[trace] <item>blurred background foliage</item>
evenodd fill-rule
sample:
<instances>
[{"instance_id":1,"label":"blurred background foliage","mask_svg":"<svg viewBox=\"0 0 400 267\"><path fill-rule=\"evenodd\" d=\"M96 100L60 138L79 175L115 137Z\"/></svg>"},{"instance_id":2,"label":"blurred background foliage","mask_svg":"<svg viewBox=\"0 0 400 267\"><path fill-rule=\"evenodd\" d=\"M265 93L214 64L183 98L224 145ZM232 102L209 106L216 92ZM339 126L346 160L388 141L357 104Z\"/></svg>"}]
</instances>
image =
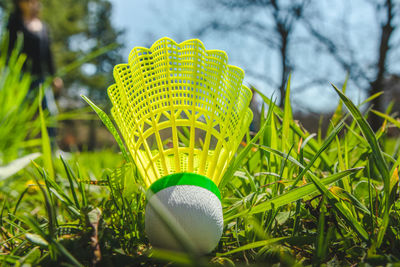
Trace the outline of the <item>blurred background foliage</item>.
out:
<instances>
[{"instance_id":1,"label":"blurred background foliage","mask_svg":"<svg viewBox=\"0 0 400 267\"><path fill-rule=\"evenodd\" d=\"M111 21L112 11L112 5L110 1L106 0L69 0L65 1L49 0L41 0L42 7L41 16L43 20L50 28L52 48L58 72L63 78L65 85L65 93L71 100L75 101L79 98L79 94L83 89L87 89L87 94L93 98L101 101L105 103L106 93L105 88L113 82L112 71L114 65L123 61L119 51L121 44L120 38L123 32L112 25ZM110 45L114 43L114 47L110 51L85 62L79 67L72 69L66 69L64 68L78 62L86 55L92 53L100 48ZM11 1L6 1L2 3L2 11L3 24L5 25L7 21L8 15L12 10L12 6ZM74 107L73 101L70 101L67 106Z\"/></svg>"},{"instance_id":2,"label":"blurred background foliage","mask_svg":"<svg viewBox=\"0 0 400 267\"><path fill-rule=\"evenodd\" d=\"M58 102L62 111L67 112L84 106L79 95L83 93L103 105L109 106L107 99L106 88L113 83L112 71L113 66L123 61L120 53L122 32L111 24L112 4L107 0L85 0L81 1L75 0L62 1L50 0L41 1L42 7L41 16L43 20L50 28L53 55L57 71L56 76L61 76L64 82L64 87ZM64 119L59 125L60 129L58 139L61 148L69 150L84 146L91 150L99 146L98 141L105 140L97 135L104 135L99 127L100 125L96 120L82 121L83 116L76 115L73 120ZM8 15L12 10L12 1L4 1L1 10L4 26L7 22ZM109 144L113 141L105 134ZM107 52L98 52L106 47Z\"/></svg>"}]
</instances>

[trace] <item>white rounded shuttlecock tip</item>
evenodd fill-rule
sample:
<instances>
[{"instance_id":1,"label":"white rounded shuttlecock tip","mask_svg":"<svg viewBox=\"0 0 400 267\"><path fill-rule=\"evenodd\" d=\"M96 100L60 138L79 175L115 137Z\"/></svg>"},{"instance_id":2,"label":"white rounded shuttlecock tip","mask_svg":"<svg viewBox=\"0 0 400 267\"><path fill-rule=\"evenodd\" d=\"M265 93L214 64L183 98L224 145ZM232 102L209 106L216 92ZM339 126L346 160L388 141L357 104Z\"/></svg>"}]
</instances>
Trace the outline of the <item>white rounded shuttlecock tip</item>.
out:
<instances>
[{"instance_id":1,"label":"white rounded shuttlecock tip","mask_svg":"<svg viewBox=\"0 0 400 267\"><path fill-rule=\"evenodd\" d=\"M223 214L220 198L213 192L198 185L176 185L162 189L149 197L145 212L145 229L150 242L155 247L180 251L188 251L200 254L205 254L211 252L217 245L221 237L223 229Z\"/></svg>"}]
</instances>

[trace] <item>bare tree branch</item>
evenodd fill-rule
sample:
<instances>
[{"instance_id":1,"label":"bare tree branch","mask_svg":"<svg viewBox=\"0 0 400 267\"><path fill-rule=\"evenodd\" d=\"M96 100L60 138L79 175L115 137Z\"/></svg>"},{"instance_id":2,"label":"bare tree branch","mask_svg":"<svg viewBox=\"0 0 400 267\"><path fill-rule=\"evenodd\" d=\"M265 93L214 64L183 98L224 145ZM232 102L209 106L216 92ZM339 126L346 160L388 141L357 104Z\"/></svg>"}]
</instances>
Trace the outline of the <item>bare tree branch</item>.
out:
<instances>
[{"instance_id":1,"label":"bare tree branch","mask_svg":"<svg viewBox=\"0 0 400 267\"><path fill-rule=\"evenodd\" d=\"M370 92L371 95L376 93L382 90L383 88L384 75L387 69L386 62L387 64L387 56L390 49L390 39L395 29L393 25L394 15L394 3L390 0L385 0L386 16L386 21L381 27L381 35L379 49L379 54L377 64L377 73L375 79L370 83L371 87ZM376 130L380 128L381 121L380 117L374 114L371 114L370 119L371 126ZM379 98L375 98L372 102L373 105L376 110L382 111L383 107Z\"/></svg>"},{"instance_id":2,"label":"bare tree branch","mask_svg":"<svg viewBox=\"0 0 400 267\"><path fill-rule=\"evenodd\" d=\"M260 73L250 69L246 69L246 73L251 76L258 79L266 81L269 84L273 87L278 88L279 84L276 83L269 75Z\"/></svg>"},{"instance_id":3,"label":"bare tree branch","mask_svg":"<svg viewBox=\"0 0 400 267\"><path fill-rule=\"evenodd\" d=\"M304 24L311 34L319 43L325 47L330 55L341 65L344 70L350 74L350 78L357 82L361 80L369 82L370 79L365 72L357 62L353 60L347 60L342 54L342 48L338 47L335 41L319 31L307 20L303 20L303 24Z\"/></svg>"},{"instance_id":4,"label":"bare tree branch","mask_svg":"<svg viewBox=\"0 0 400 267\"><path fill-rule=\"evenodd\" d=\"M243 19L231 25L219 22L215 19L207 25L196 31L197 35L202 35L210 31L240 32L242 34L253 38L266 46L279 52L281 67L281 78L277 87L281 95L279 105L282 106L285 93L287 78L289 73L295 67L291 64L289 52L289 48L291 40L291 36L295 25L303 15L303 11L311 0L296 1L292 3L285 5L279 0L222 0L212 3L219 5L227 10L234 11L240 10L241 11L266 11L273 16L265 18L272 19L272 27L270 27L263 21L258 20L256 16L252 13L248 13ZM272 84L277 83L271 83L272 79L269 78L265 73L262 78ZM218 13L219 17L222 14Z\"/></svg>"},{"instance_id":5,"label":"bare tree branch","mask_svg":"<svg viewBox=\"0 0 400 267\"><path fill-rule=\"evenodd\" d=\"M319 85L328 85L328 83L326 79L318 78L311 80L302 84L295 86L291 88L291 93L292 95L299 94L309 89L309 87Z\"/></svg>"}]
</instances>

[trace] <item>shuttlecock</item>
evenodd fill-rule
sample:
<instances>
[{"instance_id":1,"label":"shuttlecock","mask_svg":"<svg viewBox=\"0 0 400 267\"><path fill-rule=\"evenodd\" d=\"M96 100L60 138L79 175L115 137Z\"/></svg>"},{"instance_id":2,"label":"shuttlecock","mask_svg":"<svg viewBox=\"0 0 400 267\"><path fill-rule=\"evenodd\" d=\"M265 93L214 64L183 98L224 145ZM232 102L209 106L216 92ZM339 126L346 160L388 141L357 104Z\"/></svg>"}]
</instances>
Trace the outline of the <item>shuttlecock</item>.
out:
<instances>
[{"instance_id":1,"label":"shuttlecock","mask_svg":"<svg viewBox=\"0 0 400 267\"><path fill-rule=\"evenodd\" d=\"M113 106L111 112L130 152L148 188L148 198L145 213L145 229L151 245L169 249L184 250L184 245L171 228L179 229L195 251L199 253L207 253L213 250L219 242L223 228L223 217L220 191L217 187L252 119L252 111L248 108L252 92L242 84L244 73L242 69L229 65L226 53L218 50L206 50L201 41L196 39L185 41L179 44L168 38L161 38L149 48L136 47L130 53L128 63L115 66L114 71L115 83L107 89ZM161 205L164 215L159 213Z\"/></svg>"}]
</instances>

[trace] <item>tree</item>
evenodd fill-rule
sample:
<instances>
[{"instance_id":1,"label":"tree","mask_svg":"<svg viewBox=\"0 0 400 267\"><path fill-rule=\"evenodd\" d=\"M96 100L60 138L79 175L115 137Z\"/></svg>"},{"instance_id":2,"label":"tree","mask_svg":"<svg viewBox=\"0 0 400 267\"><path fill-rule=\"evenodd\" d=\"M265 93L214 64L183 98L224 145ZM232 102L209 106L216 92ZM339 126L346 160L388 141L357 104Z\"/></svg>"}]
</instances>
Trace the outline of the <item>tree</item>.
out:
<instances>
[{"instance_id":1,"label":"tree","mask_svg":"<svg viewBox=\"0 0 400 267\"><path fill-rule=\"evenodd\" d=\"M276 83L272 81L276 80L265 73L261 73L250 70L250 74L261 77L271 83L275 84L280 93L279 107L283 105L285 96L286 83L289 74L295 67L291 61L290 47L292 43L292 37L296 26L303 14L304 9L308 6L310 0L298 0L294 1L274 0L223 0L218 2L213 1L209 7L218 10L217 16L225 16L225 19L215 18L205 26L197 29L197 34L201 36L205 34L209 31L229 32L230 31L239 32L244 36L253 38L268 48L278 52L280 60L280 80ZM220 8L215 8L216 4Z\"/></svg>"},{"instance_id":2,"label":"tree","mask_svg":"<svg viewBox=\"0 0 400 267\"><path fill-rule=\"evenodd\" d=\"M66 66L78 61L81 58L92 53L100 48L112 44L116 44L120 48L119 37L122 33L122 31L115 29L111 23L111 19L112 4L107 0L67 0L63 1L51 0L42 0L43 6L43 19L50 25L53 41L53 51L55 55L56 65L60 67ZM92 59L81 66L72 70L65 74L64 81L68 90L73 90L82 86L87 88L89 92L89 96L101 99L106 95L106 89L112 82L112 69L115 64L120 63L122 59L115 47L114 49Z\"/></svg>"},{"instance_id":3,"label":"tree","mask_svg":"<svg viewBox=\"0 0 400 267\"><path fill-rule=\"evenodd\" d=\"M368 51L364 51L352 46L349 41L341 45L337 38L338 35L328 31L326 29L319 27L318 21L312 21L308 19L312 16L304 16L303 22L311 34L320 44L324 46L326 50L341 67L348 72L350 78L359 84L364 84L369 88L364 88L370 96L384 90L384 80L388 74L388 66L389 62L388 57L391 51L396 48L392 44L393 34L398 27L395 23L395 19L399 17L395 10L400 7L391 0L381 0L377 1L365 1L364 4L370 5L375 11L380 30L379 37L375 39L371 37L363 41L372 42L379 41L376 46L379 50L372 53ZM381 120L373 113L369 114L371 127L376 131L381 125ZM373 108L379 111L383 111L384 107L380 98L376 98L372 100ZM358 60L356 54L361 52L370 56L369 63ZM317 10L312 11L317 13Z\"/></svg>"},{"instance_id":4,"label":"tree","mask_svg":"<svg viewBox=\"0 0 400 267\"><path fill-rule=\"evenodd\" d=\"M370 83L370 94L372 95L377 93L383 89L384 75L387 74L387 58L390 48L390 40L396 27L393 24L395 14L394 10L395 8L393 0L386 0L384 4L383 3L383 8L386 14L385 19L381 26L381 33L379 49L379 54L376 66L377 70L374 79ZM374 114L371 114L371 123L372 127L376 130L380 127L380 122L379 117ZM375 98L373 101L374 108L379 111L383 111L380 99ZM377 10L381 6L377 5Z\"/></svg>"}]
</instances>

